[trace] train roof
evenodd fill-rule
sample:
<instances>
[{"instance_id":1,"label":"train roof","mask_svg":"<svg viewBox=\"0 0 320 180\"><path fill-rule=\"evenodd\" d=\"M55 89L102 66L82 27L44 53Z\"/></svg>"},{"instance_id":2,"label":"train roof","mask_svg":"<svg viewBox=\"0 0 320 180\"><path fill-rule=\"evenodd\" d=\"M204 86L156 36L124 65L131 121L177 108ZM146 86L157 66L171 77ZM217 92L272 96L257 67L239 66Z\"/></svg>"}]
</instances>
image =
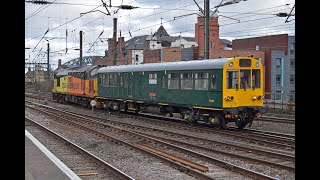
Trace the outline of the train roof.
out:
<instances>
[{"instance_id":1,"label":"train roof","mask_svg":"<svg viewBox=\"0 0 320 180\"><path fill-rule=\"evenodd\" d=\"M58 69L57 72L56 76L66 76L69 74L67 73L74 69L79 68L76 66L72 66L74 67L60 68Z\"/></svg>"},{"instance_id":2,"label":"train roof","mask_svg":"<svg viewBox=\"0 0 320 180\"><path fill-rule=\"evenodd\" d=\"M97 65L94 65L90 66L83 66L79 67L81 66L70 67L62 69L60 69L56 75L59 76L66 76L69 74L67 73L73 72L77 72L81 73L85 72L89 72L99 66Z\"/></svg>"},{"instance_id":3,"label":"train roof","mask_svg":"<svg viewBox=\"0 0 320 180\"><path fill-rule=\"evenodd\" d=\"M99 73L116 72L129 72L150 71L161 71L180 70L184 70L211 69L222 69L225 63L234 58L221 58L219 59L198 60L186 61L175 62L157 63L142 64L136 65L125 65L113 66L103 67L98 70L98 75Z\"/></svg>"}]
</instances>

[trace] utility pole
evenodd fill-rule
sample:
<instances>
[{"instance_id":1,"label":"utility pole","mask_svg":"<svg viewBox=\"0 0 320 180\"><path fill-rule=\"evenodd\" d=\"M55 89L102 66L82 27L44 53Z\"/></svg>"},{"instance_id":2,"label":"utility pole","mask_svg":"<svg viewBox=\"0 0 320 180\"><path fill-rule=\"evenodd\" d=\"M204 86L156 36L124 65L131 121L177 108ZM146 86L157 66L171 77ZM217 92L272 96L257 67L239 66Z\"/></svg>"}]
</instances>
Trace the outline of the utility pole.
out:
<instances>
[{"instance_id":1,"label":"utility pole","mask_svg":"<svg viewBox=\"0 0 320 180\"><path fill-rule=\"evenodd\" d=\"M82 31L80 31L80 66L82 66Z\"/></svg>"},{"instance_id":2,"label":"utility pole","mask_svg":"<svg viewBox=\"0 0 320 180\"><path fill-rule=\"evenodd\" d=\"M117 52L116 50L117 46L116 42L117 38L116 40L117 36L117 18L114 18L113 21L113 28L114 26L113 35L113 40L114 46L113 50L114 54L113 65L116 65Z\"/></svg>"},{"instance_id":3,"label":"utility pole","mask_svg":"<svg viewBox=\"0 0 320 180\"><path fill-rule=\"evenodd\" d=\"M209 22L210 20L209 9L210 11L209 6L209 0L205 0L204 8L205 16L204 14L205 22L204 43L204 59L209 59Z\"/></svg>"},{"instance_id":4,"label":"utility pole","mask_svg":"<svg viewBox=\"0 0 320 180\"><path fill-rule=\"evenodd\" d=\"M51 80L50 79L50 70L49 57L50 49L49 45L49 41L48 40L47 49L47 81Z\"/></svg>"}]
</instances>

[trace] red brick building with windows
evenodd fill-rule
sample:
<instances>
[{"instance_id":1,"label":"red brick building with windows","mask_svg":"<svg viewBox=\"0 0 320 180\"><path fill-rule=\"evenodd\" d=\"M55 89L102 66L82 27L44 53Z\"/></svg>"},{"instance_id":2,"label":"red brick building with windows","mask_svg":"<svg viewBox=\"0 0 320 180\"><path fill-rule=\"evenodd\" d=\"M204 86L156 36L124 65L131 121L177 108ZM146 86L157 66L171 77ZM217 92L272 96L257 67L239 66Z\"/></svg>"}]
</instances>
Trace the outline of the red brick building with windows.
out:
<instances>
[{"instance_id":1,"label":"red brick building with windows","mask_svg":"<svg viewBox=\"0 0 320 180\"><path fill-rule=\"evenodd\" d=\"M259 37L250 38L242 39L237 39L232 41L232 48L237 51L253 51L257 49L265 53L264 63L263 63L265 67L265 92L271 92L271 52L274 51L285 51L285 54L288 54L288 34L281 34L279 35L274 35Z\"/></svg>"},{"instance_id":2,"label":"red brick building with windows","mask_svg":"<svg viewBox=\"0 0 320 180\"><path fill-rule=\"evenodd\" d=\"M223 50L225 46L224 45L220 43L219 32L218 16L211 16L209 22L209 49ZM194 58L197 59L203 59L204 55L204 27L205 29L204 22L204 17L199 17L197 18L197 22L195 25L195 39L198 44L198 58Z\"/></svg>"},{"instance_id":3,"label":"red brick building with windows","mask_svg":"<svg viewBox=\"0 0 320 180\"><path fill-rule=\"evenodd\" d=\"M133 64L132 58L135 50L139 50L143 51L143 63L155 63L164 62L181 61L188 60L203 59L204 43L204 18L199 16L195 25L195 37L193 41L197 46L186 48L181 43L180 47L172 47L170 43L176 42L180 37L174 37L169 35L166 31L162 25L159 29L154 35L148 35L138 36L131 39L124 43L124 37L118 38L117 47L117 56L116 65L129 64ZM210 36L209 41L209 58L212 59L233 57L242 56L248 56L260 59L263 64L264 62L264 52L253 49L249 49L241 50L242 49L231 50L231 42L224 39L220 39L219 34L219 29L218 18L217 14L210 17L209 28L209 32ZM111 37L108 41L108 54L105 64L109 65L114 65L113 52L113 40ZM150 46L150 40L153 40L153 37L158 40L157 44L162 44L161 39L171 40L167 46L163 46L158 49L152 49ZM125 43L130 45L126 48ZM103 65L105 63L98 61ZM164 32L166 33L160 33L160 31ZM187 39L188 38L182 37L181 38ZM189 41L190 43L190 36Z\"/></svg>"}]
</instances>

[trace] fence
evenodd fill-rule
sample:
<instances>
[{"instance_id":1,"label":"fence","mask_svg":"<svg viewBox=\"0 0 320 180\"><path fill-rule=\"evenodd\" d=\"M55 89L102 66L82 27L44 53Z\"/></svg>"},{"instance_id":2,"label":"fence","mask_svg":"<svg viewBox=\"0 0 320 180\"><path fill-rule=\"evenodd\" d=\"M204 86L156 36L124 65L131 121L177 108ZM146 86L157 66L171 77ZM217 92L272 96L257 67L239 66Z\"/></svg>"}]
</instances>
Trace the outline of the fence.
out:
<instances>
[{"instance_id":1,"label":"fence","mask_svg":"<svg viewBox=\"0 0 320 180\"><path fill-rule=\"evenodd\" d=\"M264 105L267 109L268 110L272 109L276 110L280 110L285 111L283 110L295 112L295 94L292 94L288 95L288 94L284 92L284 93L266 92L264 96L269 98L264 99Z\"/></svg>"}]
</instances>

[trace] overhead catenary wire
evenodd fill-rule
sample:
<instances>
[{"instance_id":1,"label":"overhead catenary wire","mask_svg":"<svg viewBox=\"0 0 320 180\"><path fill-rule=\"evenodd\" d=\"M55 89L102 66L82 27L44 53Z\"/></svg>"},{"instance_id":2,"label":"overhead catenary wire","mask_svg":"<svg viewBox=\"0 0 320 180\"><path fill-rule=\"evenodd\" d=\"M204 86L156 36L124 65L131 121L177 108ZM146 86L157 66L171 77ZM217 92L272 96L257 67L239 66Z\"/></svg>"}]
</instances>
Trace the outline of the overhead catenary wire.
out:
<instances>
[{"instance_id":1,"label":"overhead catenary wire","mask_svg":"<svg viewBox=\"0 0 320 180\"><path fill-rule=\"evenodd\" d=\"M122 30L122 36L126 35L124 34L130 35L131 34L130 32L144 32L147 29L152 26L156 26L160 24L161 23L156 23L149 26L149 25L145 27L140 28L137 30L138 28L134 29L131 27L127 28L131 30L130 31L129 33L128 30L126 31L124 29L120 29ZM151 15L151 17L159 14L163 14L165 9L169 10L166 8L158 8L159 10L163 10L163 11L159 13L155 13ZM92 29L86 30L86 32L94 31L103 30L103 28L96 28ZM77 28L84 27L89 24L93 22L95 22L96 19L90 22L85 23L81 26ZM187 26L181 26L180 24L179 28L177 26L176 29L180 29L178 30L180 31L176 33L184 32L181 29L181 27L189 27ZM253 14L260 15L257 13L244 13L241 15L248 15ZM185 32L192 32L194 31L190 31L194 28L187 28L189 29ZM174 28L166 28L167 31L169 29L174 30ZM194 23L190 25L190 27L194 27ZM270 15L266 13L265 14L261 13L261 15ZM135 18L135 20L142 20L139 18ZM259 20L255 20L258 21L262 21L265 19L261 19ZM226 24L222 24L221 26L230 24L228 23ZM124 23L126 22L117 21L120 23ZM171 9L171 11L176 11L173 9ZM144 18L146 17L142 16L140 17ZM70 22L67 22L67 24L70 24ZM122 28L125 28L125 26L122 26ZM195 10L189 10L192 11L197 11ZM53 29L50 29L50 33L52 30ZM167 23L169 22L165 22L163 24ZM55 27L56 29L60 27ZM222 22L224 21L220 21L218 22ZM176 9L178 10L182 9L180 8L181 9ZM128 33L123 33L126 32L127 32ZM133 2L135 1L130 1ZM238 23L233 23L236 24ZM168 33L171 34L173 33ZM119 2L121 2L120 0ZM154 9L153 7L152 9ZM87 19L89 19L88 17ZM172 24L171 22L170 24ZM263 29L262 27L261 29ZM224 34L223 32L222 34ZM131 36L127 36L129 37Z\"/></svg>"},{"instance_id":2,"label":"overhead catenary wire","mask_svg":"<svg viewBox=\"0 0 320 180\"><path fill-rule=\"evenodd\" d=\"M77 17L65 23L51 29L50 29L49 33L50 32L66 24L76 20L82 17L83 16L78 16L80 17ZM37 35L39 36L36 36L26 41L27 42L40 36L42 35ZM102 4L98 6L91 10L91 11L100 7L101 5L102 7Z\"/></svg>"},{"instance_id":3,"label":"overhead catenary wire","mask_svg":"<svg viewBox=\"0 0 320 180\"><path fill-rule=\"evenodd\" d=\"M285 5L278 5L280 6L276 6L268 8L263 9L261 10L265 10L278 7L285 6ZM78 17L74 19L69 21L70 22L66 22L69 23L81 17ZM59 27L60 27L59 25L58 27L56 27L50 30L50 31L54 31L53 30L58 28ZM194 4L188 4L190 5L181 6L183 7L190 6ZM119 22L119 24L121 24L128 22L127 20L126 22L122 22L122 23ZM152 15L143 17L144 18L152 16L154 16ZM103 5L99 5L99 6L93 9L93 10L101 6ZM41 35L31 38L33 39L38 37ZM255 10L257 11L252 11L250 12L255 12L260 10ZM158 14L159 14L161 13L156 13L156 14L153 15L155 15ZM243 14L245 13L241 13L239 14ZM28 41L31 40L30 38ZM203 2L202 0L201 2ZM287 5L289 4L285 4ZM167 12L166 10L165 12ZM140 19L142 19L141 17ZM140 27L139 29L141 29ZM131 32L133 32L132 30Z\"/></svg>"},{"instance_id":4,"label":"overhead catenary wire","mask_svg":"<svg viewBox=\"0 0 320 180\"><path fill-rule=\"evenodd\" d=\"M33 14L25 19L26 20L30 19L30 18L39 13L51 5L52 3L51 3L47 5L43 8L37 12ZM53 3L55 2L57 0L54 0Z\"/></svg>"}]
</instances>

